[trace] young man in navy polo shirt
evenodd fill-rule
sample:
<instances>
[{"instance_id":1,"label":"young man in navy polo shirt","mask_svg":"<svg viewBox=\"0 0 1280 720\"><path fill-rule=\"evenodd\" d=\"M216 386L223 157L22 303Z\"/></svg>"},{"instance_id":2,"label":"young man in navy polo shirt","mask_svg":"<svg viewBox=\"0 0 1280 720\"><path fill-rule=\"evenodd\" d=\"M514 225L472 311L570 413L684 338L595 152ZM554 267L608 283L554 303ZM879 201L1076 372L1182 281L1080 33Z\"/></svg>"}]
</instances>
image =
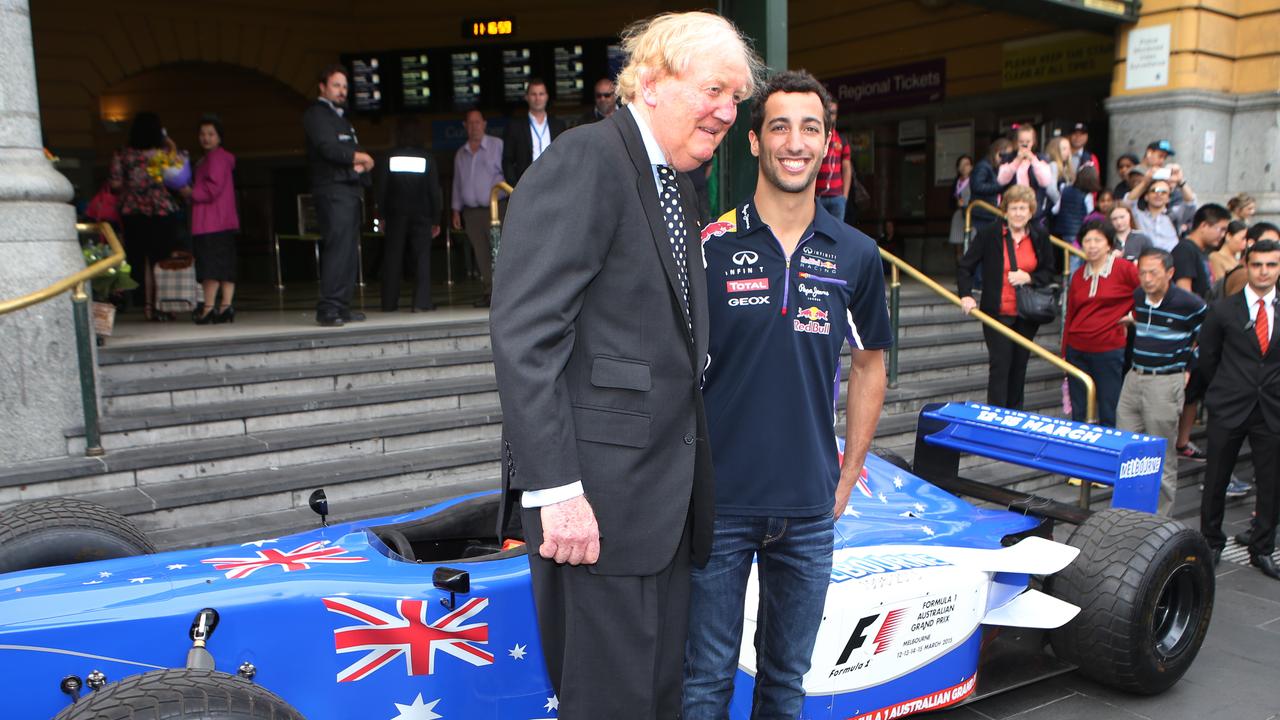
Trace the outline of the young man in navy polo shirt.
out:
<instances>
[{"instance_id":1,"label":"young man in navy polo shirt","mask_svg":"<svg viewBox=\"0 0 1280 720\"><path fill-rule=\"evenodd\" d=\"M886 382L882 351L892 343L881 266L874 240L829 215L814 199L815 180L831 134L824 120L829 97L824 87L805 71L775 74L754 100L749 138L760 165L756 193L701 232L708 284L710 358L703 389L715 468L717 514L710 560L705 568L693 570L683 707L685 720L726 717L739 658L748 580L757 559L760 594L753 717L796 718L804 701L802 679L808 669L825 602L832 561L834 519L839 517L859 476L881 410ZM838 397L839 353L847 338L852 349L846 452L841 466L834 436L834 404Z\"/></svg>"}]
</instances>

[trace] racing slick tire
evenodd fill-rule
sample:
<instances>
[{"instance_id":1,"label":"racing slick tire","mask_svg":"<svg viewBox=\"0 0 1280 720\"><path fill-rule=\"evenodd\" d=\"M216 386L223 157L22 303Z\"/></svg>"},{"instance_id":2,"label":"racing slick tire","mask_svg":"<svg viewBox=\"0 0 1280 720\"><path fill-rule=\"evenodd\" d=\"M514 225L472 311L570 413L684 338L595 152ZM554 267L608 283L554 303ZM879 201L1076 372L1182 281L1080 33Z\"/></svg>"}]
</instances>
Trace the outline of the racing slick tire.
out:
<instances>
[{"instance_id":1,"label":"racing slick tire","mask_svg":"<svg viewBox=\"0 0 1280 720\"><path fill-rule=\"evenodd\" d=\"M52 720L306 720L303 716L277 695L246 679L211 670L166 669L152 671L128 677L85 695L77 702L63 709Z\"/></svg>"},{"instance_id":2,"label":"racing slick tire","mask_svg":"<svg viewBox=\"0 0 1280 720\"><path fill-rule=\"evenodd\" d=\"M1166 518L1126 509L1110 508L1095 513L1075 530L1067 543L1081 550L1073 564L1046 579L1051 594L1082 609L1071 622L1050 632L1051 645L1059 657L1077 665L1081 673L1104 685L1139 694L1158 694L1177 682L1193 662L1207 633L1214 603L1215 579L1211 551L1200 533Z\"/></svg>"},{"instance_id":3,"label":"racing slick tire","mask_svg":"<svg viewBox=\"0 0 1280 720\"><path fill-rule=\"evenodd\" d=\"M913 472L912 464L904 457L895 451L882 447L873 445L869 449L870 453L891 464L899 468L908 472Z\"/></svg>"},{"instance_id":4,"label":"racing slick tire","mask_svg":"<svg viewBox=\"0 0 1280 720\"><path fill-rule=\"evenodd\" d=\"M59 498L25 503L0 513L0 573L40 567L44 567L155 553L156 549L146 536L121 515L101 505L73 498Z\"/></svg>"}]
</instances>

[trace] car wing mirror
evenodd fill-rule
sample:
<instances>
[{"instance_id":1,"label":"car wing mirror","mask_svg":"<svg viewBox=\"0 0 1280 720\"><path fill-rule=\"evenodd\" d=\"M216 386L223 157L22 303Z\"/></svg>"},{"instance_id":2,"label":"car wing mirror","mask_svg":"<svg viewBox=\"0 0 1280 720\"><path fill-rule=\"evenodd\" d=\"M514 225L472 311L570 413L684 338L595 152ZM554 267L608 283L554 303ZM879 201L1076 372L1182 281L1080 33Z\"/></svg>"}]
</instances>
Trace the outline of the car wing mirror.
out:
<instances>
[{"instance_id":1,"label":"car wing mirror","mask_svg":"<svg viewBox=\"0 0 1280 720\"><path fill-rule=\"evenodd\" d=\"M470 577L467 571L446 567L437 567L433 572L432 578L434 587L440 590L449 592L449 599L441 598L441 602L447 609L452 610L456 608L456 594L468 594L470 590Z\"/></svg>"}]
</instances>

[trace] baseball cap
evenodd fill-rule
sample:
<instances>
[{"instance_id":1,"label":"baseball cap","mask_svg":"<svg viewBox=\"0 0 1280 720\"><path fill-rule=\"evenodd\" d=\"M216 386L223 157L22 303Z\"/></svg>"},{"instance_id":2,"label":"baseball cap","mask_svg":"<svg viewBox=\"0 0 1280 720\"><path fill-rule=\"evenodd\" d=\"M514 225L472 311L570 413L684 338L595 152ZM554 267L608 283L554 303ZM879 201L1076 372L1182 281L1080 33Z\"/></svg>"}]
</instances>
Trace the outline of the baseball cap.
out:
<instances>
[{"instance_id":1,"label":"baseball cap","mask_svg":"<svg viewBox=\"0 0 1280 720\"><path fill-rule=\"evenodd\" d=\"M1147 169L1145 166L1139 165L1134 165L1129 171L1128 175L1134 175L1136 174L1145 176Z\"/></svg>"},{"instance_id":2,"label":"baseball cap","mask_svg":"<svg viewBox=\"0 0 1280 720\"><path fill-rule=\"evenodd\" d=\"M1081 132L1088 133L1089 129L1087 123L1083 122L1074 122L1070 127L1069 132L1073 133L1076 132Z\"/></svg>"},{"instance_id":3,"label":"baseball cap","mask_svg":"<svg viewBox=\"0 0 1280 720\"><path fill-rule=\"evenodd\" d=\"M1170 141L1166 139L1162 139L1151 142L1147 147L1148 150L1157 150L1165 152L1170 156L1174 156L1176 154Z\"/></svg>"}]
</instances>

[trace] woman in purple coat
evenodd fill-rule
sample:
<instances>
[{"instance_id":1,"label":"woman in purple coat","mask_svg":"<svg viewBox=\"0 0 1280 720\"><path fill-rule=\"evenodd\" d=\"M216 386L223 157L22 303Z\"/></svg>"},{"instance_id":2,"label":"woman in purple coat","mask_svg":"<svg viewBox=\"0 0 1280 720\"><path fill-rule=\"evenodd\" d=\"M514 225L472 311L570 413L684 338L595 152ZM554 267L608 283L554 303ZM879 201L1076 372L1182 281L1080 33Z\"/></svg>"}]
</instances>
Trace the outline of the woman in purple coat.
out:
<instances>
[{"instance_id":1,"label":"woman in purple coat","mask_svg":"<svg viewBox=\"0 0 1280 720\"><path fill-rule=\"evenodd\" d=\"M236 276L236 257L235 234L239 229L233 182L235 156L222 147L222 124L216 116L208 115L201 119L198 140L206 154L195 167L192 187L186 192L192 204L192 230L197 279L202 284L204 300L193 316L196 324L234 322L235 313L232 305Z\"/></svg>"}]
</instances>

